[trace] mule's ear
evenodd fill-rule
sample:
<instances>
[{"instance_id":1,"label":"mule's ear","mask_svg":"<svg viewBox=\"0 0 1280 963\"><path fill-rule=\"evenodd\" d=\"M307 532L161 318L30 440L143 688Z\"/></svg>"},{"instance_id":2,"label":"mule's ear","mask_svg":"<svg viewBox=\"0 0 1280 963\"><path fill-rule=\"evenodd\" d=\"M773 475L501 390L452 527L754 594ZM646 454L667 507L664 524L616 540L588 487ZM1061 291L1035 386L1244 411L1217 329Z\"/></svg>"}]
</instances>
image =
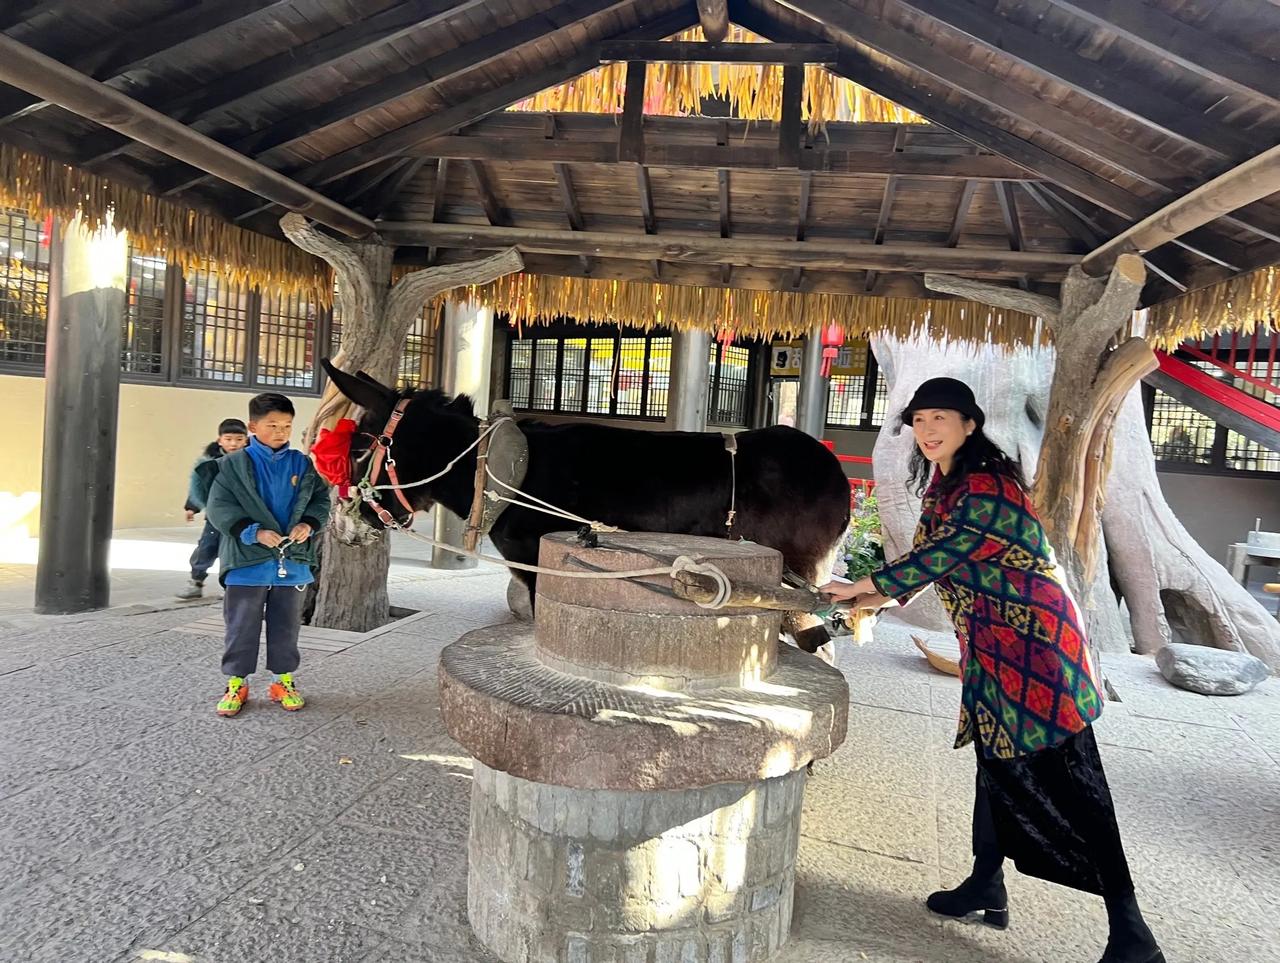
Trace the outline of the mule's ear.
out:
<instances>
[{"instance_id":1,"label":"mule's ear","mask_svg":"<svg viewBox=\"0 0 1280 963\"><path fill-rule=\"evenodd\" d=\"M449 402L446 408L456 413L470 417L474 417L474 405L472 399L468 396L463 394L457 396Z\"/></svg>"},{"instance_id":2,"label":"mule's ear","mask_svg":"<svg viewBox=\"0 0 1280 963\"><path fill-rule=\"evenodd\" d=\"M335 367L328 359L323 359L322 364L329 377L345 397L366 410L381 412L386 412L392 405L392 393L372 379L349 374Z\"/></svg>"}]
</instances>

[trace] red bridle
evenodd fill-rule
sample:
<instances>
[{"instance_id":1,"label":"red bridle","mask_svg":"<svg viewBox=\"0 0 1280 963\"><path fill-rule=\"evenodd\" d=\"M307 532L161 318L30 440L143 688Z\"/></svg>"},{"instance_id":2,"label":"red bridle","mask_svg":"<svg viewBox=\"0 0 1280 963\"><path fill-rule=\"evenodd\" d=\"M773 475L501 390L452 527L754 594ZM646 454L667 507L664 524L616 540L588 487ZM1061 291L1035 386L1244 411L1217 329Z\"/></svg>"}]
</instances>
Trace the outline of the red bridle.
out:
<instances>
[{"instance_id":1,"label":"red bridle","mask_svg":"<svg viewBox=\"0 0 1280 963\"><path fill-rule=\"evenodd\" d=\"M373 440L371 464L365 479L358 487L362 499L386 527L407 529L412 526L415 510L402 491L396 470L396 462L391 453L394 434L411 400L406 398L397 403L381 433ZM387 475L397 499L408 514L404 523L400 523L380 502L375 487L382 467L386 468Z\"/></svg>"}]
</instances>

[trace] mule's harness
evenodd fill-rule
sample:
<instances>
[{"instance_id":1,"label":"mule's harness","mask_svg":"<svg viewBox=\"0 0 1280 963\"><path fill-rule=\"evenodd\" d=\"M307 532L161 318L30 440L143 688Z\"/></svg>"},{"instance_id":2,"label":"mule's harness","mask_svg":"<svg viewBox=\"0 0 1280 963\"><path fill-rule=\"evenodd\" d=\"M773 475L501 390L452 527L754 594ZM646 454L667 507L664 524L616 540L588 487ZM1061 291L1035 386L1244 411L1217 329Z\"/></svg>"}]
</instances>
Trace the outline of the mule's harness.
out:
<instances>
[{"instance_id":1,"label":"mule's harness","mask_svg":"<svg viewBox=\"0 0 1280 963\"><path fill-rule=\"evenodd\" d=\"M361 499L366 503L384 525L407 531L411 528L415 511L402 491L406 487L400 484L396 469L396 461L392 453L394 434L411 400L405 397L397 403L381 433L374 438L371 448L372 454L364 476L356 486ZM381 503L375 493L380 489L391 489L407 514L406 521L401 525ZM384 466L391 484L387 486L375 486L373 482Z\"/></svg>"}]
</instances>

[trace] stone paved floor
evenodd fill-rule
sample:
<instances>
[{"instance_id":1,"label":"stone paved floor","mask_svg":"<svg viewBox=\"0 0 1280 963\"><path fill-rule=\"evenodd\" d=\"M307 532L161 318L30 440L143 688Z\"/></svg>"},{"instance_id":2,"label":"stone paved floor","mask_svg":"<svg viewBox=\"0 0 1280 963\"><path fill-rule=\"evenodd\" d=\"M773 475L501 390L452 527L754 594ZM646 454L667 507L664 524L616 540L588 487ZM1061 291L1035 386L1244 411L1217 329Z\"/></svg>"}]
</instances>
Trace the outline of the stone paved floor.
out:
<instances>
[{"instance_id":1,"label":"stone paved floor","mask_svg":"<svg viewBox=\"0 0 1280 963\"><path fill-rule=\"evenodd\" d=\"M125 608L88 617L38 618L9 607L0 616L0 881L0 959L3 963L270 960L285 963L478 963L491 960L470 935L464 912L470 762L438 722L435 665L441 647L473 627L505 619L504 576L491 569L451 574L398 565L393 574L393 602L432 614L336 654L308 653L300 677L310 704L289 715L264 702L263 681L239 719L218 719L211 710L220 687L218 640L182 631L210 608ZM809 780L792 939L780 963L1095 963L1106 935L1101 901L1011 874L1013 926L1005 933L930 918L920 904L927 891L959 880L967 862L973 757L950 749L958 683L929 670L901 628L885 622L870 646L839 653L854 692L849 742ZM1098 731L1141 896L1172 963L1264 963L1280 957L1280 681L1242 698L1212 700L1170 689L1145 659L1115 658L1106 669L1123 702L1109 706ZM151 576L153 599L170 591L171 572Z\"/></svg>"}]
</instances>

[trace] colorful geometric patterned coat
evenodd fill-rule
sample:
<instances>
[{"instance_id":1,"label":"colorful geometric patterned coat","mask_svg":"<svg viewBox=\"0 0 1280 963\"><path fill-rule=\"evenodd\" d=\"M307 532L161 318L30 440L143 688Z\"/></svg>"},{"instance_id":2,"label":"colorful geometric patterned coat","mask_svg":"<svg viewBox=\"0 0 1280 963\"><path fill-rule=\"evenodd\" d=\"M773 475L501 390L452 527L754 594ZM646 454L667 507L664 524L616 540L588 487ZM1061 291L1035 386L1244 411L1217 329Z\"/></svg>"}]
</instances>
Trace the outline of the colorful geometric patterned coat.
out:
<instances>
[{"instance_id":1,"label":"colorful geometric patterned coat","mask_svg":"<svg viewBox=\"0 0 1280 963\"><path fill-rule=\"evenodd\" d=\"M938 472L924 497L912 552L871 576L880 593L903 602L933 583L955 627L961 648L962 698L956 748L977 739L982 754L989 759L1011 759L1054 746L1082 730L1101 714L1102 704L1078 610L1055 563L1040 522L1020 484L1007 477L978 472L971 474L942 498Z\"/></svg>"}]
</instances>

